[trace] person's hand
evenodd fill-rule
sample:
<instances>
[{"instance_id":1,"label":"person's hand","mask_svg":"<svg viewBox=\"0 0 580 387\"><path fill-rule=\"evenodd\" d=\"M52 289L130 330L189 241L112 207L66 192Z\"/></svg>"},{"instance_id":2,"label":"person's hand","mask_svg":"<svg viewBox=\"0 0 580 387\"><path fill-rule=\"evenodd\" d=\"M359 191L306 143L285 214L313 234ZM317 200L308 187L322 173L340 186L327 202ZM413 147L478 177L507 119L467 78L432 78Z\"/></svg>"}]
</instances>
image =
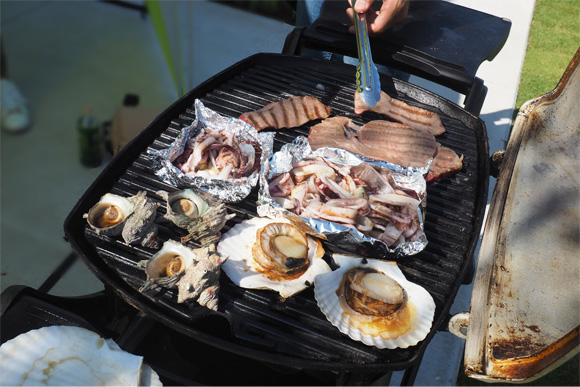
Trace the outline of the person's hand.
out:
<instances>
[{"instance_id":1,"label":"person's hand","mask_svg":"<svg viewBox=\"0 0 580 387\"><path fill-rule=\"evenodd\" d=\"M369 35L375 35L385 31L394 25L403 21L407 17L410 1L411 0L383 0L383 3L379 11L374 11L371 7L374 0L356 0L355 5L355 11L358 13L366 13L366 17ZM353 24L354 24L354 12L353 12L352 6L347 9L347 13ZM349 28L349 32L355 33L354 25ZM350 4L352 5L352 0L348 0Z\"/></svg>"}]
</instances>

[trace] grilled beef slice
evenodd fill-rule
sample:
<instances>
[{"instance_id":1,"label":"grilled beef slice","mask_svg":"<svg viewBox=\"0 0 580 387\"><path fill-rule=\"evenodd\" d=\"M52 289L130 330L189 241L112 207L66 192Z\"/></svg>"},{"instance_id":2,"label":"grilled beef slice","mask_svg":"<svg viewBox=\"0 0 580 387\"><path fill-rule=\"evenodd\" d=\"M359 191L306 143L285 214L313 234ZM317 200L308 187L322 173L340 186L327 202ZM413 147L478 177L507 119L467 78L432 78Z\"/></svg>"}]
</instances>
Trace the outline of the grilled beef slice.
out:
<instances>
[{"instance_id":1,"label":"grilled beef slice","mask_svg":"<svg viewBox=\"0 0 580 387\"><path fill-rule=\"evenodd\" d=\"M452 150L437 143L438 146L436 155L433 161L426 177L426 181L441 181L455 174L461 170L463 165L463 154L460 158L457 153Z\"/></svg>"},{"instance_id":2,"label":"grilled beef slice","mask_svg":"<svg viewBox=\"0 0 580 387\"><path fill-rule=\"evenodd\" d=\"M371 158L390 162L401 166L418 167L425 167L434 155L436 150L436 142L433 136L428 132L416 130L411 127L386 121L372 121L359 128L347 117L332 117L325 120L311 128L308 138L311 147L315 149L323 147L337 147Z\"/></svg>"},{"instance_id":3,"label":"grilled beef slice","mask_svg":"<svg viewBox=\"0 0 580 387\"><path fill-rule=\"evenodd\" d=\"M402 101L392 98L381 90L381 97L379 101L374 107L370 108L364 103L360 97L360 93L355 92L354 106L356 114L361 114L365 111L370 111L382 114L398 122L406 124L418 129L422 129L431 133L435 136L444 133L445 129L438 115L437 114L418 107L411 106Z\"/></svg>"},{"instance_id":4,"label":"grilled beef slice","mask_svg":"<svg viewBox=\"0 0 580 387\"><path fill-rule=\"evenodd\" d=\"M253 126L258 131L270 128L278 129L285 128L292 128L300 126L311 120L327 118L331 112L331 108L325 105L315 97L311 96L301 96L299 97L292 97L282 101L270 103L259 110L243 113L239 118Z\"/></svg>"}]
</instances>

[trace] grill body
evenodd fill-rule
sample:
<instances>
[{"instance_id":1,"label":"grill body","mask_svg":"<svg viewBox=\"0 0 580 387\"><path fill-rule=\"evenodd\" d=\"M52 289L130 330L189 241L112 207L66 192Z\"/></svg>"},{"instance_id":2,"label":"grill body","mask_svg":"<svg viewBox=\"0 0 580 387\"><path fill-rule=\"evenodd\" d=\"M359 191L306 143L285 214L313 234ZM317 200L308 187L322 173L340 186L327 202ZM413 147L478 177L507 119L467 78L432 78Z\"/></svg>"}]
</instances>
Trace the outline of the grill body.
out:
<instances>
[{"instance_id":1,"label":"grill body","mask_svg":"<svg viewBox=\"0 0 580 387\"><path fill-rule=\"evenodd\" d=\"M358 117L353 112L354 81L355 67L341 63L275 54L257 54L238 63L205 82L171 105L117 155L85 193L68 216L64 225L65 237L95 275L125 301L156 321L182 334L211 346L268 363L308 369L375 372L405 369L419 360L429 342L446 319L453 300L465 276L478 239L487 200L489 170L487 137L483 122L457 105L419 87L388 77L382 77L381 86L391 96L439 114L447 131L436 140L464 156L464 168L455 176L442 182L428 183L425 231L429 243L425 250L416 255L397 260L407 279L424 287L434 298L436 305L435 319L429 336L416 346L404 349L380 350L352 340L329 323L317 306L312 289L308 289L282 302L274 292L265 290L248 290L237 287L222 273L219 312L177 304L175 292L166 290L141 294L137 291L145 279L145 272L137 267L137 262L151 257L155 251L145 248L125 245L120 239L96 235L86 224L83 214L107 192L128 196L146 189L148 197L159 201L158 219L165 213L165 204L154 192L176 190L156 177L146 150L164 148L173 142L182 128L194 121L193 102L198 98L209 108L223 115L236 117L245 112L258 109L269 103L299 95L313 95L332 108L332 115L346 115L358 124L385 117L370 112ZM225 226L224 232L237 223L256 215L257 187L243 202L228 207L237 216ZM274 152L300 134L306 136L313 121L299 128L279 131L276 135ZM163 224L159 230L159 242L184 236L185 230Z\"/></svg>"}]
</instances>

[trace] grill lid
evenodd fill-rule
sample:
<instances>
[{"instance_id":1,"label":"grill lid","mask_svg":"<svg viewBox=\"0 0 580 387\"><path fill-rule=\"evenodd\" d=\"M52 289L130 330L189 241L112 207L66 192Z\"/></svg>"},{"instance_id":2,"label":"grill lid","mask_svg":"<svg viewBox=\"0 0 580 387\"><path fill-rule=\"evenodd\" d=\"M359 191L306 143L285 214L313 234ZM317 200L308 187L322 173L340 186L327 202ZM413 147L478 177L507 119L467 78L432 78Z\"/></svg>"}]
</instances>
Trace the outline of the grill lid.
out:
<instances>
[{"instance_id":1,"label":"grill lid","mask_svg":"<svg viewBox=\"0 0 580 387\"><path fill-rule=\"evenodd\" d=\"M502 48L506 41L511 27L511 21L444 1L415 1L410 3L409 16L387 33L369 38L375 62L406 71L450 88L464 94L470 91L478 68L483 61L493 59ZM355 38L347 29L351 24L345 12L347 3L339 1L325 1L319 18L303 31L304 44L312 48L357 57ZM381 2L374 2L373 9L379 9Z\"/></svg>"},{"instance_id":2,"label":"grill lid","mask_svg":"<svg viewBox=\"0 0 580 387\"><path fill-rule=\"evenodd\" d=\"M465 355L465 373L472 378L517 382L530 382L559 366L579 351L580 269L578 262L580 247L580 185L578 179L578 167L580 163L580 117L577 106L577 97L580 93L580 49L575 55L557 87L551 92L528 102L521 108L516 120L493 196L479 256L471 303Z\"/></svg>"}]
</instances>

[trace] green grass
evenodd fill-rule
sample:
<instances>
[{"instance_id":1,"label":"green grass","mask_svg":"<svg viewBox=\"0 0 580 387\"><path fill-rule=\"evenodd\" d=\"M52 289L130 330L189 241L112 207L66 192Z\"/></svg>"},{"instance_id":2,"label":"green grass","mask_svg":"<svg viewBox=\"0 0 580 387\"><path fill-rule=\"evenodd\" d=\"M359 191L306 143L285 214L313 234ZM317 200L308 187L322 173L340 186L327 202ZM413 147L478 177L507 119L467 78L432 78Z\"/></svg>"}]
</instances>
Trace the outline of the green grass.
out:
<instances>
[{"instance_id":1,"label":"green grass","mask_svg":"<svg viewBox=\"0 0 580 387\"><path fill-rule=\"evenodd\" d=\"M536 6L530 32L526 54L523 66L516 104L516 114L523 103L552 91L558 83L580 44L580 0L536 0ZM546 386L575 386L580 385L580 373L579 369L580 357L577 355L563 365L536 381L521 385ZM461 386L490 386L490 384L466 377L462 365L457 384ZM513 386L513 384L503 383L496 383L492 385Z\"/></svg>"},{"instance_id":2,"label":"green grass","mask_svg":"<svg viewBox=\"0 0 580 387\"><path fill-rule=\"evenodd\" d=\"M580 44L580 0L537 0L533 19L530 29L528 45L522 71L516 106L517 111L524 102L536 98L553 90L556 86Z\"/></svg>"}]
</instances>

